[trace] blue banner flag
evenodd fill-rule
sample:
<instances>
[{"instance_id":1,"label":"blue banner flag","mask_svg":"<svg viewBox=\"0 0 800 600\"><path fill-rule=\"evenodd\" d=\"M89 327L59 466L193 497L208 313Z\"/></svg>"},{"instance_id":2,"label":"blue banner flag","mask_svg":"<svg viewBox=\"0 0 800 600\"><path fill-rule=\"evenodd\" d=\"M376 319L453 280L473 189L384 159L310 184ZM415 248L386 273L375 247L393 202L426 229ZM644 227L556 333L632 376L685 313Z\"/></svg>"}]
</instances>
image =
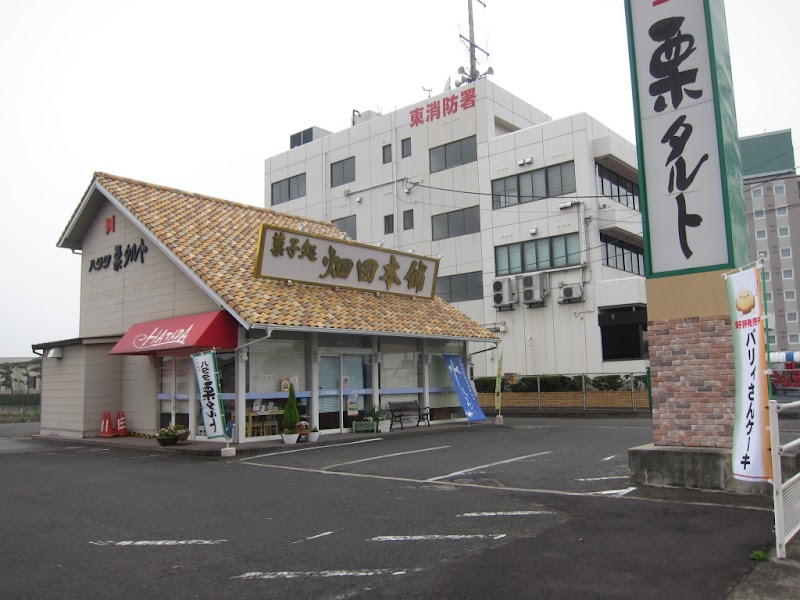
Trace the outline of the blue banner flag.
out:
<instances>
[{"instance_id":1,"label":"blue banner flag","mask_svg":"<svg viewBox=\"0 0 800 600\"><path fill-rule=\"evenodd\" d=\"M465 414L468 421L476 421L487 420L478 402L478 400L467 376L466 370L461 355L442 354L444 359Z\"/></svg>"}]
</instances>

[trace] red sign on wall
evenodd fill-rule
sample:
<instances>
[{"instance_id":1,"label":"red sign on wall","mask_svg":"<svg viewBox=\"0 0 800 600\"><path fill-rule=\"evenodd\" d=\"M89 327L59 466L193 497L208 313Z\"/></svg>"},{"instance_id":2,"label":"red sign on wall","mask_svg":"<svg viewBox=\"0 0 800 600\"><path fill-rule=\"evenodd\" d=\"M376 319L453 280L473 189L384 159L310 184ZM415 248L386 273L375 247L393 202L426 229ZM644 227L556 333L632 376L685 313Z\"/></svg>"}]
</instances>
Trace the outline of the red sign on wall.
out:
<instances>
[{"instance_id":1,"label":"red sign on wall","mask_svg":"<svg viewBox=\"0 0 800 600\"><path fill-rule=\"evenodd\" d=\"M442 99L433 100L424 107L419 107L415 108L410 111L411 123L411 128L420 125L426 122L431 122L450 115L457 113L459 109L463 110L474 108L476 100L475 95L475 87L461 90L460 94L453 94Z\"/></svg>"}]
</instances>

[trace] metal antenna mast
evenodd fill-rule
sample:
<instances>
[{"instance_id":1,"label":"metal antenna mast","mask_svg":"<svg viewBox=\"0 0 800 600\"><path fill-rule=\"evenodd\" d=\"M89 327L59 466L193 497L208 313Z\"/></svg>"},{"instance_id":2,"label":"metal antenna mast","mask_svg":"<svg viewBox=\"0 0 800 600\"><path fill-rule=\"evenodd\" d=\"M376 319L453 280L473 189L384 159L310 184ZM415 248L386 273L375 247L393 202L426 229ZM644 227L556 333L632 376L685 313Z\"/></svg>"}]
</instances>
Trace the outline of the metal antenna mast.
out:
<instances>
[{"instance_id":1,"label":"metal antenna mast","mask_svg":"<svg viewBox=\"0 0 800 600\"><path fill-rule=\"evenodd\" d=\"M462 76L461 80L456 82L456 87L466 83L471 83L488 74L493 74L493 69L489 68L486 73L480 74L477 67L477 62L475 50L479 50L485 54L488 59L489 53L484 50L475 44L474 39L474 24L472 0L468 0L469 40L462 35L459 36L468 44L469 52L469 69L468 73L464 67L459 68L458 73ZM486 4L481 0L476 0L485 8Z\"/></svg>"}]
</instances>

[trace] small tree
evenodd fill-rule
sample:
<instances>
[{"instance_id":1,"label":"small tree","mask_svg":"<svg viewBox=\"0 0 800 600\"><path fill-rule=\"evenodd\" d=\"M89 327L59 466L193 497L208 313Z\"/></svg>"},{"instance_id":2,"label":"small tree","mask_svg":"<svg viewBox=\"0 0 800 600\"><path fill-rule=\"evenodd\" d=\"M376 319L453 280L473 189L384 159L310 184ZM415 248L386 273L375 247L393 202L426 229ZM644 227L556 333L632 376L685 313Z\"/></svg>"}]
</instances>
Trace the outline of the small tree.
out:
<instances>
[{"instance_id":1,"label":"small tree","mask_svg":"<svg viewBox=\"0 0 800 600\"><path fill-rule=\"evenodd\" d=\"M290 382L288 398L284 410L283 421L284 433L289 434L294 433L298 422L299 422L299 415L294 387L293 383Z\"/></svg>"}]
</instances>

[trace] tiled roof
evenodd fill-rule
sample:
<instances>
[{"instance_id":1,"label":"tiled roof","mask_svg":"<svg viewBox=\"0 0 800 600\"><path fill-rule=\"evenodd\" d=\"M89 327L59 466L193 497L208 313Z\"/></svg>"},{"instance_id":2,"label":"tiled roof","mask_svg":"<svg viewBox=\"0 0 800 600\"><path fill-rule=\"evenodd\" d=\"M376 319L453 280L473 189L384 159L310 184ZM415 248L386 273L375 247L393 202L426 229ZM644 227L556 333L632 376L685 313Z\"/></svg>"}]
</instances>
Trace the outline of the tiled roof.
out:
<instances>
[{"instance_id":1,"label":"tiled roof","mask_svg":"<svg viewBox=\"0 0 800 600\"><path fill-rule=\"evenodd\" d=\"M330 223L164 187L102 173L95 173L96 181L232 309L246 324L297 328L343 330L457 338L498 339L493 334L440 298L426 299L324 287L256 277L254 273L260 225L297 229L303 224L308 233L339 238L342 233Z\"/></svg>"}]
</instances>

